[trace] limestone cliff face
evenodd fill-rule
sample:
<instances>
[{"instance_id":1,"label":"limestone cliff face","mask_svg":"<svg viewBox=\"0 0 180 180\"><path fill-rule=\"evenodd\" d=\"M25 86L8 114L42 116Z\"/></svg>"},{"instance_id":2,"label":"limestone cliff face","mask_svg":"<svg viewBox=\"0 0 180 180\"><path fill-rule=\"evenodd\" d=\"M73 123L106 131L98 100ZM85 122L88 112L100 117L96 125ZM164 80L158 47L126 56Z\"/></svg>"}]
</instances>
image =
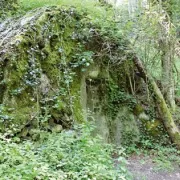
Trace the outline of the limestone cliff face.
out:
<instances>
[{"instance_id":1,"label":"limestone cliff face","mask_svg":"<svg viewBox=\"0 0 180 180\"><path fill-rule=\"evenodd\" d=\"M130 72L132 72L134 67L128 59L128 55L124 50L126 47L126 42L122 37L114 38L111 33L111 29L104 29L100 26L92 23L86 13L79 13L75 8L68 8L50 7L31 11L21 18L3 22L0 26L0 73L0 121L1 131L5 131L9 128L14 133L19 133L23 136L31 135L36 127L46 130L60 132L62 128L69 128L75 122L80 122L88 120L94 120L97 125L97 132L102 135L107 142L122 143L124 138L128 136L136 140L139 132L133 111L136 102L131 94L130 81L131 77Z\"/></svg>"}]
</instances>

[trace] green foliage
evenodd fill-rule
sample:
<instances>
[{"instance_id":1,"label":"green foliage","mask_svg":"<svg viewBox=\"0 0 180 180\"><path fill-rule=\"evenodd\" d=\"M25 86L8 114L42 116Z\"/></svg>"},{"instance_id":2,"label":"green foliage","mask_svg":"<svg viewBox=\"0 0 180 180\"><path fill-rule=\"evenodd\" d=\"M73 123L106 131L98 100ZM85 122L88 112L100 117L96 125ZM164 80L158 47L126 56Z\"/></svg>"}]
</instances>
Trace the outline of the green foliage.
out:
<instances>
[{"instance_id":1,"label":"green foliage","mask_svg":"<svg viewBox=\"0 0 180 180\"><path fill-rule=\"evenodd\" d=\"M75 126L73 130L64 131L59 134L52 133L52 134L45 132L39 131L35 132L38 133L40 138L37 142L27 141L20 142L19 138L7 139L1 134L0 147L0 175L1 179L11 179L15 180L24 179L32 180L34 179L51 180L60 179L79 180L96 179L103 180L130 179L124 165L125 161L123 158L120 158L122 163L120 163L115 169L113 160L111 156L115 152L111 145L104 145L99 137L91 137L91 131L93 130L93 126L89 124L83 124L81 125Z\"/></svg>"},{"instance_id":2,"label":"green foliage","mask_svg":"<svg viewBox=\"0 0 180 180\"><path fill-rule=\"evenodd\" d=\"M140 119L139 124L139 129L141 133L139 145L140 143L143 147L147 142L147 148L153 148L153 143L156 143L161 142L159 143L168 145L170 144L169 137L166 131L165 130L163 125L161 121L157 119L153 119L149 118L151 119Z\"/></svg>"},{"instance_id":3,"label":"green foliage","mask_svg":"<svg viewBox=\"0 0 180 180\"><path fill-rule=\"evenodd\" d=\"M6 107L2 104L0 104L0 121L1 123L5 123L5 125L8 120L8 122L12 120L12 116L11 118L8 114L7 116L7 111L8 111Z\"/></svg>"},{"instance_id":4,"label":"green foliage","mask_svg":"<svg viewBox=\"0 0 180 180\"><path fill-rule=\"evenodd\" d=\"M153 162L155 163L154 170L157 171L172 171L176 169L180 164L180 151L175 148L174 146L170 145L166 145L166 146L159 144L152 142L154 141L148 140L141 140L141 146L139 147L138 145L132 144L128 146L125 147L125 152L128 156L134 154L139 155L143 155L145 159L150 157Z\"/></svg>"},{"instance_id":5,"label":"green foliage","mask_svg":"<svg viewBox=\"0 0 180 180\"><path fill-rule=\"evenodd\" d=\"M123 42L122 39L122 33L115 22L114 13L115 13L113 9L113 8L103 4L96 0L45 0L20 0L20 6L23 14L23 11L27 12L28 10L32 10L40 7L51 6L57 6L69 8L75 7L78 13L83 16L87 16L87 18L85 21L85 23L92 25L92 28L89 32L87 28L80 27L76 27L81 29L81 34L76 34L76 33L72 35L72 38L75 39L80 37L82 40L84 37L84 43L90 39L89 35L94 32L99 33L99 35L104 36L103 38L105 41L109 41L109 39L112 43L113 41L118 42L122 42L118 44L122 46L119 50L122 50L122 48L126 49L127 42ZM96 27L93 26L96 25ZM112 53L111 56L113 55Z\"/></svg>"},{"instance_id":6,"label":"green foliage","mask_svg":"<svg viewBox=\"0 0 180 180\"><path fill-rule=\"evenodd\" d=\"M103 7L98 1L94 0L57 0L19 0L21 7L22 10L26 11L41 7L48 6L63 6L72 7L76 7L78 10L83 11L83 9L88 11L88 12L91 16L89 17L90 19L92 15L98 22L101 18L102 22L105 20L105 21L110 18L112 17L108 16L113 12L106 8L108 7Z\"/></svg>"},{"instance_id":7,"label":"green foliage","mask_svg":"<svg viewBox=\"0 0 180 180\"><path fill-rule=\"evenodd\" d=\"M38 118L43 123L47 122L52 117L58 116L58 120L63 118L59 115L65 113L71 116L74 112L81 118L81 111L79 114L81 107L79 101L79 96L80 84L74 80L74 76L80 78L81 74L73 71L86 71L91 64L96 60L95 57L101 57L97 60L107 61L105 65L115 65L122 60L119 55L122 51L122 54L128 50L126 41L121 39L123 34L134 40L135 50L144 61L150 70L151 68L159 66L159 58L160 54L157 47L159 35L158 24L161 17L159 14L156 14L156 8L151 11L145 12L138 18L116 19L124 22L118 23L114 23L114 11L110 8L103 6L96 1L82 1L78 0L74 1L70 0L53 0L49 1L37 0L21 0L21 10L24 11L30 10L47 5L56 5L72 7L61 11L61 16L57 17L49 18L45 25L43 27L45 32L42 37L46 37L50 38L49 42L41 49L36 45L37 41L33 42L33 46L27 50L28 56L28 64L26 68L26 72L23 78L26 86L34 88L38 96L34 98L36 102L38 114ZM136 105L136 100L123 89L117 86L110 84L108 88L108 98L107 107L105 108L110 116L114 118L117 114L121 106L127 106L131 112ZM37 87L39 86L40 82L41 66L48 76L53 82L55 89L59 87L59 92L49 98L50 100L46 101L45 105L38 101L39 96ZM17 96L22 94L25 89L16 82L16 87L11 88L11 96ZM35 62L41 56L42 64ZM58 23L52 26L52 22L57 20L59 19ZM125 139L131 135L127 133L123 135ZM103 48L101 52L97 53L94 49L99 50L99 48ZM122 117L123 121L128 121L128 117ZM29 34L30 38L35 36L36 34ZM97 42L104 42L102 47ZM152 72L154 73L161 74L157 70ZM94 47L90 47L88 43L92 43ZM40 34L39 29L35 27L38 32L37 34ZM152 28L149 24L153 26L154 30L152 32ZM77 7L77 11L72 6ZM141 46L143 42L146 46ZM40 27L43 21L40 21ZM89 40L93 38L94 42ZM119 53L113 50L117 49ZM80 19L82 23L78 23ZM42 107L37 107L42 104Z\"/></svg>"},{"instance_id":8,"label":"green foliage","mask_svg":"<svg viewBox=\"0 0 180 180\"><path fill-rule=\"evenodd\" d=\"M14 110L7 113L8 117L10 115L14 116L14 123L20 124L19 129L31 126L37 120L36 126L40 126L40 124L46 124L43 119L47 122L52 119L64 127L69 127L74 120L83 121L83 117L82 106L80 97L81 85L81 77L86 76L86 72L83 74L84 71L88 71L92 64L103 64L103 67L108 64L113 66L117 63L122 60L123 52L127 44L123 39L113 19L112 13L112 9L107 8L96 2L84 1L82 2L78 1L69 1L49 1L47 5L61 5L61 7L51 7L43 8L29 12L20 19L16 21L17 26L21 26L22 20L31 24L24 28L27 30L22 34L17 34L16 38L17 43L15 52L7 51L9 62L2 68L7 69L7 74L5 77L3 69L1 76L3 85L0 84L2 91L2 100L4 104L9 110L13 106ZM28 10L43 6L45 5L45 1L22 1L21 9ZM96 4L95 8L90 8ZM31 21L29 17L34 17ZM46 126L42 129L48 129ZM76 8L72 7L73 4Z\"/></svg>"},{"instance_id":9,"label":"green foliage","mask_svg":"<svg viewBox=\"0 0 180 180\"><path fill-rule=\"evenodd\" d=\"M175 167L173 165L174 163L176 167L180 166L180 151L175 148L176 147L170 146L166 146L164 147L157 144L156 143L154 147L155 155L154 160L153 160L156 164L156 170L171 171L173 171Z\"/></svg>"},{"instance_id":10,"label":"green foliage","mask_svg":"<svg viewBox=\"0 0 180 180\"><path fill-rule=\"evenodd\" d=\"M7 18L7 16L9 16L15 13L15 9L16 11L18 7L18 0L1 0L0 3L0 8L1 6L0 13L0 21L3 19Z\"/></svg>"},{"instance_id":11,"label":"green foliage","mask_svg":"<svg viewBox=\"0 0 180 180\"><path fill-rule=\"evenodd\" d=\"M93 62L93 57L94 53L91 51L83 51L85 52L81 52L79 55L78 53L73 56L73 58L75 61L75 63L71 63L71 67L74 68L81 68L81 71L86 71L87 67L89 67ZM82 49L80 50L82 51Z\"/></svg>"},{"instance_id":12,"label":"green foliage","mask_svg":"<svg viewBox=\"0 0 180 180\"><path fill-rule=\"evenodd\" d=\"M127 106L130 111L134 111L133 110L135 107L136 103L136 99L131 95L126 92L122 91L119 86L115 84L110 82L111 83L107 83L107 92L108 98L107 107L104 108L107 108L108 116L115 118L117 114L119 111L120 107L125 106Z\"/></svg>"}]
</instances>

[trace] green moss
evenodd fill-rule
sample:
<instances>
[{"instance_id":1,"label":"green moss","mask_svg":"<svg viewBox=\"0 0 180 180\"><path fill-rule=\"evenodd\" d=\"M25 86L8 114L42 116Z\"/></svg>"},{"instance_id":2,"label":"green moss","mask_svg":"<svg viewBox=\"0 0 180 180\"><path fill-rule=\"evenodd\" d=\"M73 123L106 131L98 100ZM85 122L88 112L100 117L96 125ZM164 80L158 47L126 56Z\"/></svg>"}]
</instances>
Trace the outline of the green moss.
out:
<instances>
[{"instance_id":1,"label":"green moss","mask_svg":"<svg viewBox=\"0 0 180 180\"><path fill-rule=\"evenodd\" d=\"M19 78L22 77L23 77L25 72L27 71L27 58L23 52L21 55L22 56L12 57L11 61L7 64L4 74L4 81L7 82L6 86L8 87L6 88L10 90L8 91L10 91L19 87L21 81L23 81ZM24 51L24 49L21 50Z\"/></svg>"},{"instance_id":2,"label":"green moss","mask_svg":"<svg viewBox=\"0 0 180 180\"><path fill-rule=\"evenodd\" d=\"M119 112L119 108L123 106L127 106L131 112L132 112L136 104L136 99L131 95L127 92L123 91L118 85L118 81L112 81L107 83L107 96L108 94L107 103L105 109L105 111L109 114L107 115L113 118L116 117L117 113ZM108 108L106 111L107 106Z\"/></svg>"},{"instance_id":3,"label":"green moss","mask_svg":"<svg viewBox=\"0 0 180 180\"><path fill-rule=\"evenodd\" d=\"M70 95L73 101L73 105L72 107L74 119L78 122L80 122L84 121L83 110L82 104L81 102L81 98L84 98L82 97L81 96L81 78L82 78L80 74L79 74L73 82L70 88Z\"/></svg>"},{"instance_id":4,"label":"green moss","mask_svg":"<svg viewBox=\"0 0 180 180\"><path fill-rule=\"evenodd\" d=\"M176 141L179 141L180 143L180 137L179 133L176 133L175 135ZM179 145L180 145L180 144L179 143Z\"/></svg>"},{"instance_id":5,"label":"green moss","mask_svg":"<svg viewBox=\"0 0 180 180\"><path fill-rule=\"evenodd\" d=\"M15 13L18 8L18 0L1 0L0 3L1 10L0 11L0 20L4 19L11 15L15 14Z\"/></svg>"},{"instance_id":6,"label":"green moss","mask_svg":"<svg viewBox=\"0 0 180 180\"><path fill-rule=\"evenodd\" d=\"M85 120L84 110L86 110L85 99L84 95L85 89L82 93L82 79L88 77L88 72L97 67L96 72L89 75L96 83L100 83L102 92L97 92L101 101L105 95L107 87L105 83L108 78L112 78L112 82L118 87L109 87L113 91L107 96L111 99L110 109L118 113L120 106L124 103L130 107L130 98L124 88L128 83L125 81L127 74L124 70L124 64L118 68L112 67L105 68L110 61L111 57L115 58L120 57L117 43L117 50L114 38L111 42L111 36L107 40L108 33L103 36L100 32L102 29L94 24L88 23L89 19L86 14L80 14L71 8L67 10L54 7L49 7L28 13L24 18L17 20L17 26L24 28L25 30L22 34L17 31L13 37L13 51L8 53L8 62L5 66L5 71L3 79L7 82L5 91L3 97L3 101L4 105L14 109L10 114L14 118L12 123L19 125L19 129L23 128L27 125L36 127L40 125L43 117L46 125L53 119L53 122L66 127L74 120L80 122ZM111 46L116 55L110 54L102 49L102 45L107 43ZM44 91L41 90L42 85L41 78L43 74L47 77L47 83L43 84ZM93 56L99 54L103 53L103 57ZM100 37L97 39L97 34L93 35L96 30ZM23 131L26 133L21 133L27 135L27 131Z\"/></svg>"},{"instance_id":7,"label":"green moss","mask_svg":"<svg viewBox=\"0 0 180 180\"><path fill-rule=\"evenodd\" d=\"M127 106L122 106L124 107L120 107L118 113L116 117L111 123L112 124L111 135L113 139L113 142L116 144L130 145L139 141L140 133L138 128L139 128L135 118L133 114L129 109Z\"/></svg>"},{"instance_id":8,"label":"green moss","mask_svg":"<svg viewBox=\"0 0 180 180\"><path fill-rule=\"evenodd\" d=\"M134 109L133 111L136 116L138 116L142 113L144 112L144 108L141 106L143 105L137 104Z\"/></svg>"},{"instance_id":9,"label":"green moss","mask_svg":"<svg viewBox=\"0 0 180 180\"><path fill-rule=\"evenodd\" d=\"M157 138L159 136L163 134L162 131L163 131L163 127L161 122L159 122L161 121L156 119L152 121L147 121L145 125L146 127L147 132L148 130L149 135L150 135Z\"/></svg>"}]
</instances>

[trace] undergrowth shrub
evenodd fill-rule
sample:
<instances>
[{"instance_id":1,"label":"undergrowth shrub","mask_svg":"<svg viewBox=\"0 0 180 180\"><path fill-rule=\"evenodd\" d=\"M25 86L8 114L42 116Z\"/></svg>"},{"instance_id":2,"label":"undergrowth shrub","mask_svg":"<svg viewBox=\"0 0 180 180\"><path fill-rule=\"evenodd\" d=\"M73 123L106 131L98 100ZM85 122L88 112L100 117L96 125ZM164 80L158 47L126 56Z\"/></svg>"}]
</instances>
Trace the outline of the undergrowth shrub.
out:
<instances>
[{"instance_id":1,"label":"undergrowth shrub","mask_svg":"<svg viewBox=\"0 0 180 180\"><path fill-rule=\"evenodd\" d=\"M87 179L101 180L130 179L130 178L125 167L125 160L120 156L121 162L114 166L114 161L111 155L115 152L117 154L111 145L103 144L100 137L91 137L91 131L93 130L93 126L88 124L89 125L79 125L74 127L73 130L64 131L61 133L50 133L39 131L39 140L35 142L28 140L20 142L18 138L10 139L5 138L1 134L0 147L0 179L6 179L17 180L21 179L26 180L32 180L36 179L45 180L69 180L89 180Z\"/></svg>"},{"instance_id":2,"label":"undergrowth shrub","mask_svg":"<svg viewBox=\"0 0 180 180\"><path fill-rule=\"evenodd\" d=\"M156 143L151 140L142 140L140 146L136 145L138 144L133 144L129 146L125 147L125 152L127 156L133 155L139 155L143 157L145 158L143 159L148 159L150 158L154 164L154 169L155 171L159 171L170 172L175 170L180 167L180 152L175 146L171 145L164 145L160 143Z\"/></svg>"},{"instance_id":3,"label":"undergrowth shrub","mask_svg":"<svg viewBox=\"0 0 180 180\"><path fill-rule=\"evenodd\" d=\"M18 8L18 1L16 0L1 0L0 3L0 9L1 7L0 12L0 21L8 17L9 16L13 15Z\"/></svg>"}]
</instances>

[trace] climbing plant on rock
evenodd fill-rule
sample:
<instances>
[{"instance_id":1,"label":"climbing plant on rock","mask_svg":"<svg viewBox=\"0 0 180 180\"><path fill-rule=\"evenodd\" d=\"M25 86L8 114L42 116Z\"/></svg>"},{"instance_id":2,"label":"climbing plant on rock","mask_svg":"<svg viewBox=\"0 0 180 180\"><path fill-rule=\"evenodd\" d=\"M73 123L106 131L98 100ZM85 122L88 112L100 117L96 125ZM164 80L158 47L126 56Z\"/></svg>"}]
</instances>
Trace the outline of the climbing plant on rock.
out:
<instances>
[{"instance_id":1,"label":"climbing plant on rock","mask_svg":"<svg viewBox=\"0 0 180 180\"><path fill-rule=\"evenodd\" d=\"M32 128L40 127L47 130L54 128L58 124L64 127L70 127L73 121L82 121L84 118L82 104L83 95L82 90L82 80L85 79L91 66L95 64L100 67L110 62L112 67L126 57L121 46L125 46L125 42L119 33L111 33L115 30L119 30L114 28L116 24L111 22L109 27L94 23L90 21L86 11L80 12L73 8L48 7L28 12L24 17L14 19L12 24L10 20L5 21L2 23L0 35L1 39L0 43L2 48L0 50L0 67L1 71L0 78L1 81L0 86L1 93L0 102L3 108L1 118L1 131L10 127L17 132L26 129L23 133L23 137L30 133ZM16 129L14 126L16 123Z\"/></svg>"}]
</instances>

